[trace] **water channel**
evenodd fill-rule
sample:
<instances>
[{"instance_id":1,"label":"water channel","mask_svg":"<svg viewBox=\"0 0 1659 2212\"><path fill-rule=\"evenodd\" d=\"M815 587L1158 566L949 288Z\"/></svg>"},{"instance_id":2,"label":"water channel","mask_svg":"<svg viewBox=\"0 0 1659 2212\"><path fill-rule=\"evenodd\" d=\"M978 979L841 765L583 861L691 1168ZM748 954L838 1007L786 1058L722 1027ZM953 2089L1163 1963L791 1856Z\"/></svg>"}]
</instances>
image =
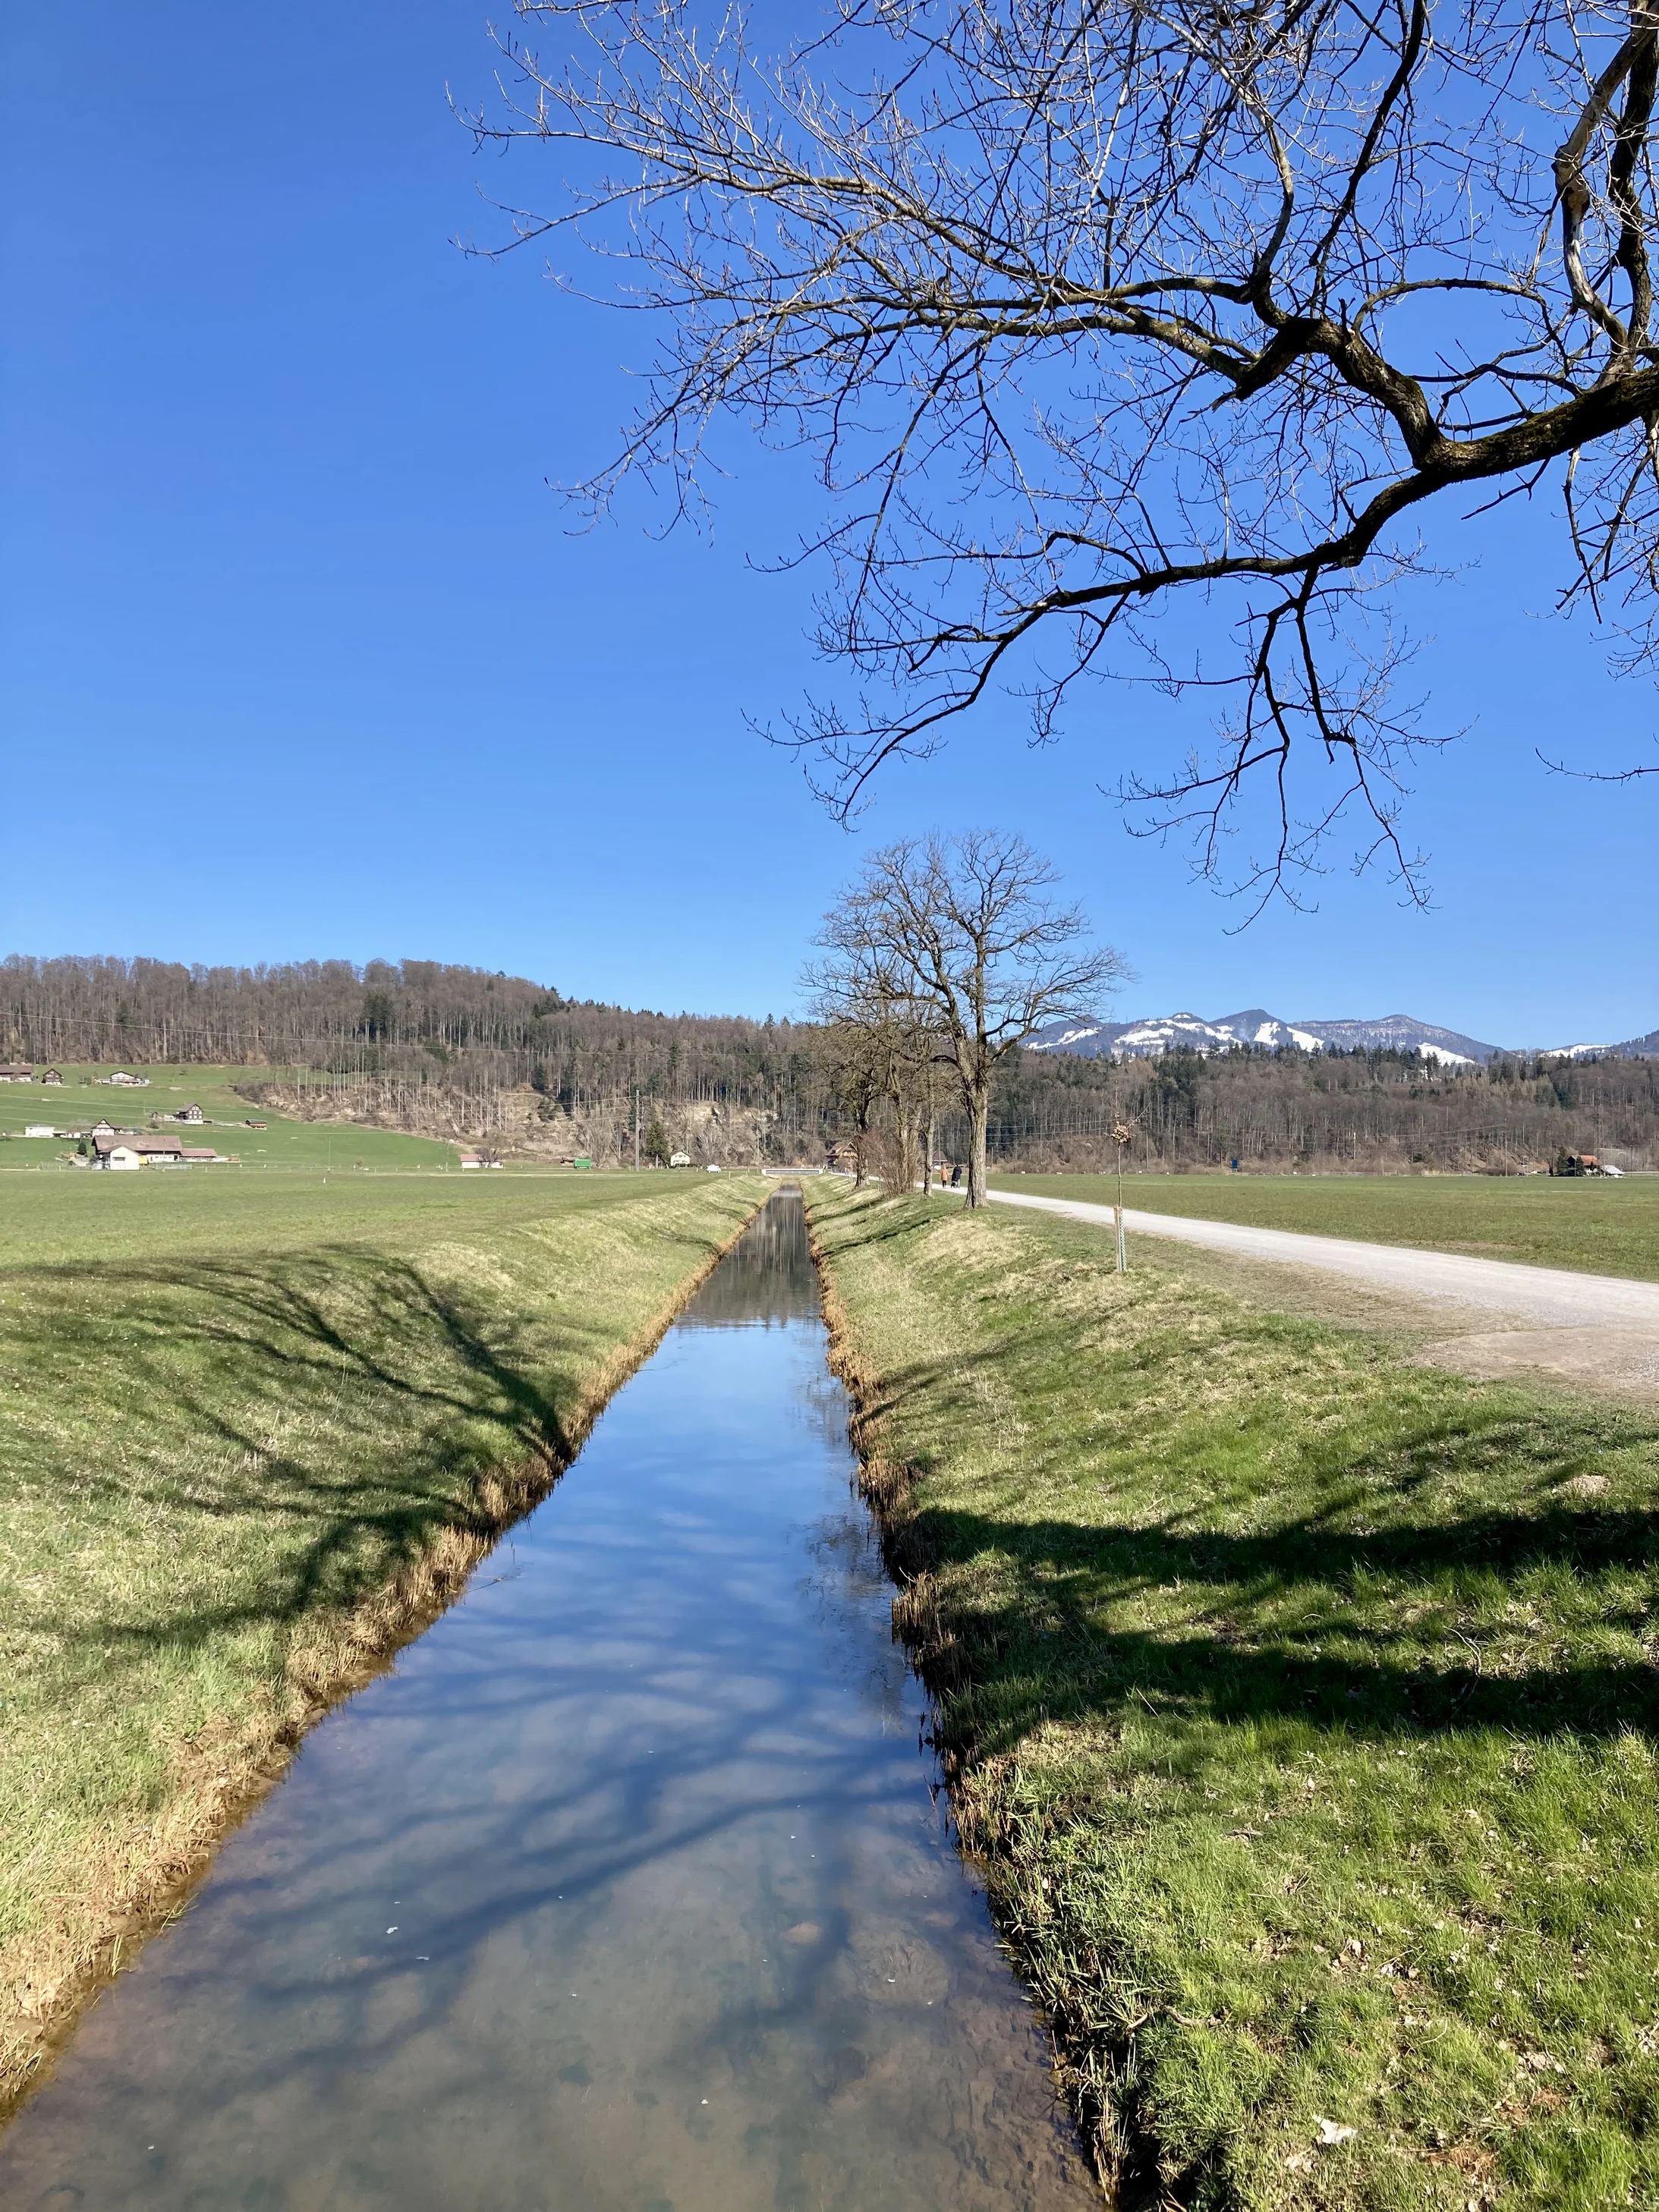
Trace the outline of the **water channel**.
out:
<instances>
[{"instance_id":1,"label":"water channel","mask_svg":"<svg viewBox=\"0 0 1659 2212\"><path fill-rule=\"evenodd\" d=\"M779 1194L605 1415L565 1480L478 1571L464 1599L308 1739L285 1781L229 1842L186 1914L101 1996L41 2091L0 2141L0 2201L9 2211L568 2212L1077 2212L1097 2200L1051 2088L1045 2039L994 1942L983 1898L957 1855L923 1734L927 1699L889 1638L890 1590L865 1510L851 1493L845 1398L829 1372L800 1199Z\"/></svg>"}]
</instances>

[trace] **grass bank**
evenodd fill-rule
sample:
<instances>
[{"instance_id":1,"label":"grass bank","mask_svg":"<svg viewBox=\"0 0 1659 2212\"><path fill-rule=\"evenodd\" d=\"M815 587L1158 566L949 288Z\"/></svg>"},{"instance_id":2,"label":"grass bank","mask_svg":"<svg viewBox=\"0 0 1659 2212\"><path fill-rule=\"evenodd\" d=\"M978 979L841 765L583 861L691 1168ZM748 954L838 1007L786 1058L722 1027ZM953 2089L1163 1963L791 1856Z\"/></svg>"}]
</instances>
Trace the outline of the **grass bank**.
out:
<instances>
[{"instance_id":1,"label":"grass bank","mask_svg":"<svg viewBox=\"0 0 1659 2212\"><path fill-rule=\"evenodd\" d=\"M1147 1211L1500 1259L1649 1280L1659 1280L1659 1176L1623 1179L1459 1176L1268 1176L1225 1174L1125 1176L1124 1203ZM1107 1175L992 1176L993 1186L1111 1205L1116 1195L1116 1178Z\"/></svg>"},{"instance_id":2,"label":"grass bank","mask_svg":"<svg viewBox=\"0 0 1659 2212\"><path fill-rule=\"evenodd\" d=\"M1108 1272L1098 1233L1061 1220L810 1190L840 1354L861 1403L861 1442L902 1589L895 1612L933 1686L965 1838L984 1863L1000 1919L1060 2034L1076 2103L1123 2201L1238 2208L1609 2208L1659 2195L1659 1705L1653 1505L1659 1423L1616 1408L1544 1400L1402 1364L1385 1336L1264 1310L1159 1249L1122 1279Z\"/></svg>"},{"instance_id":3,"label":"grass bank","mask_svg":"<svg viewBox=\"0 0 1659 2212\"><path fill-rule=\"evenodd\" d=\"M755 1180L434 1178L377 1185L289 1176L240 1186L149 1175L42 1181L0 1221L0 2110L17 2098L90 1990L180 1898L228 1824L276 1775L306 1726L441 1607L500 1529L541 1495L570 1456L594 1413L764 1193Z\"/></svg>"}]
</instances>

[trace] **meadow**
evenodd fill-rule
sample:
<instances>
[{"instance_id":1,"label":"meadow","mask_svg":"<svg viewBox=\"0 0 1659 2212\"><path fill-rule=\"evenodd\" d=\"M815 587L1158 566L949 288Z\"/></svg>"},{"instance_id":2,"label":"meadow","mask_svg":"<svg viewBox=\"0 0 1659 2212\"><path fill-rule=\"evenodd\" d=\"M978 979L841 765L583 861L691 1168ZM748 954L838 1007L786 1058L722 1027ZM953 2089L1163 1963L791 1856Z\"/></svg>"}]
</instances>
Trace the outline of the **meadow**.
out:
<instances>
[{"instance_id":1,"label":"meadow","mask_svg":"<svg viewBox=\"0 0 1659 2212\"><path fill-rule=\"evenodd\" d=\"M19 1178L0 1205L0 2106L21 2093L86 1995L179 1898L228 1822L278 1773L306 1726L441 1607L497 1533L545 1490L568 1460L593 1413L759 1200L765 1186L744 1177L339 1176L298 1170L265 1178L142 1173Z\"/></svg>"},{"instance_id":2,"label":"meadow","mask_svg":"<svg viewBox=\"0 0 1659 2212\"><path fill-rule=\"evenodd\" d=\"M1124 1204L1151 1212L1451 1252L1648 1280L1659 1279L1659 1177L1491 1177L1477 1176L1276 1176L1224 1174L1125 1176ZM1117 1196L1115 1176L992 1175L992 1186L1109 1205Z\"/></svg>"},{"instance_id":3,"label":"meadow","mask_svg":"<svg viewBox=\"0 0 1659 2212\"><path fill-rule=\"evenodd\" d=\"M939 1700L938 1730L966 1842L983 1864L999 1921L1057 2030L1074 2100L1124 2200L1214 2208L1588 2212L1659 2197L1659 1552L1652 1515L1659 1422L1650 1412L1467 1382L1407 1363L1387 1334L1273 1311L1261 1269L1235 1295L1223 1269L1143 1239L1133 1273L1116 1277L1098 1233L1059 1218L808 1188L841 1364L857 1392L866 1479L902 1586L895 1613Z\"/></svg>"},{"instance_id":4,"label":"meadow","mask_svg":"<svg viewBox=\"0 0 1659 2212\"><path fill-rule=\"evenodd\" d=\"M204 1124L179 1130L186 1143L212 1146L246 1173L254 1170L401 1170L453 1168L459 1148L444 1141L341 1123L313 1123L269 1112L237 1094L235 1084L281 1079L287 1072L273 1069L147 1065L135 1071L150 1078L148 1088L112 1087L100 1080L112 1066L63 1066L64 1085L0 1084L0 1172L26 1169L80 1173L68 1166L74 1140L26 1138L21 1133L29 1123L51 1123L55 1129L88 1130L101 1117L118 1127L149 1132L152 1116L171 1115L189 1103L202 1107ZM188 1175L228 1179L226 1168L190 1169ZM264 1131L248 1127L250 1119L267 1121Z\"/></svg>"}]
</instances>

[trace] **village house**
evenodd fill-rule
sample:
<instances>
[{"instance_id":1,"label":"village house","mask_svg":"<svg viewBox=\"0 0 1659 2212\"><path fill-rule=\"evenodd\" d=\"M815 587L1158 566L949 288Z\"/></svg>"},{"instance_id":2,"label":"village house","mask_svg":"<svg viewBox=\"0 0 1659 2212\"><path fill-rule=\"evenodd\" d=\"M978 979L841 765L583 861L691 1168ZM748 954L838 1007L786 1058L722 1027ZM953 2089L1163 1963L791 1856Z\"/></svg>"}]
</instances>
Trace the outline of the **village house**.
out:
<instances>
[{"instance_id":1,"label":"village house","mask_svg":"<svg viewBox=\"0 0 1659 2212\"><path fill-rule=\"evenodd\" d=\"M190 1103L178 1109L171 1118L178 1122L197 1124L202 1123L204 1118L203 1110L199 1104Z\"/></svg>"},{"instance_id":2,"label":"village house","mask_svg":"<svg viewBox=\"0 0 1659 2212\"><path fill-rule=\"evenodd\" d=\"M149 1079L141 1077L124 1070L115 1070L106 1078L98 1079L105 1085L118 1087L149 1087Z\"/></svg>"},{"instance_id":3,"label":"village house","mask_svg":"<svg viewBox=\"0 0 1659 2212\"><path fill-rule=\"evenodd\" d=\"M32 1065L15 1063L0 1065L0 1081L32 1083L35 1079Z\"/></svg>"},{"instance_id":4,"label":"village house","mask_svg":"<svg viewBox=\"0 0 1659 2212\"><path fill-rule=\"evenodd\" d=\"M26 1125L23 1133L26 1138L54 1138L57 1133L54 1125L34 1123Z\"/></svg>"},{"instance_id":5,"label":"village house","mask_svg":"<svg viewBox=\"0 0 1659 2212\"><path fill-rule=\"evenodd\" d=\"M110 1170L131 1170L147 1166L178 1164L183 1160L183 1147L179 1139L158 1134L144 1136L113 1132L104 1133L94 1131L94 1164Z\"/></svg>"},{"instance_id":6,"label":"village house","mask_svg":"<svg viewBox=\"0 0 1659 2212\"><path fill-rule=\"evenodd\" d=\"M44 1085L63 1086L65 1079L61 1071L54 1067L50 1067L44 1072L40 1079Z\"/></svg>"}]
</instances>

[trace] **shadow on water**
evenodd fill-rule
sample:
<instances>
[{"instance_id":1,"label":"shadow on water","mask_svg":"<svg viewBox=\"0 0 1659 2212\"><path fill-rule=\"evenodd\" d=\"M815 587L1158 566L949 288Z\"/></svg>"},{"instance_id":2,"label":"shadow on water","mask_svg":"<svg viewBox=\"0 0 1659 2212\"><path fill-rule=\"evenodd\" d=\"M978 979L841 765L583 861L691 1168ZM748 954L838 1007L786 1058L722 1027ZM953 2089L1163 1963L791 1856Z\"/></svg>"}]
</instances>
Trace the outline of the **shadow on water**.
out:
<instances>
[{"instance_id":1,"label":"shadow on water","mask_svg":"<svg viewBox=\"0 0 1659 2212\"><path fill-rule=\"evenodd\" d=\"M897 2205L981 2212L1060 2212L1095 2200L1049 2083L1045 2042L994 1942L982 1899L957 1856L921 1739L928 1711L887 1627L891 1589L851 1480L844 1399L829 1375L799 1197L779 1194L616 1401L564 1484L480 1570L464 1601L307 1741L287 1782L231 1842L189 1913L99 2002L47 2087L0 2145L0 2197L9 2208L72 2207L514 2212L880 2212Z\"/></svg>"}]
</instances>

